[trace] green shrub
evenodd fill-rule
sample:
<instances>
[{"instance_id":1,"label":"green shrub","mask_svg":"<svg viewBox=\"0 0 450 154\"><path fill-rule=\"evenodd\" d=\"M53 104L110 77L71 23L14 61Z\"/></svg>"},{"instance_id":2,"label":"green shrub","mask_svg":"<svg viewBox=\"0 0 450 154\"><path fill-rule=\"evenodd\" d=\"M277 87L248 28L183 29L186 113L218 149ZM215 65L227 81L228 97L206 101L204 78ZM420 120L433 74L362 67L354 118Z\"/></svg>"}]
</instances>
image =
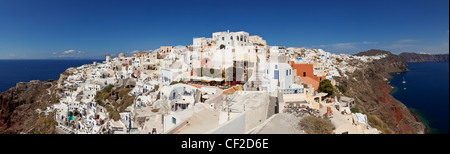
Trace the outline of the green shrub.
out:
<instances>
[{"instance_id":1,"label":"green shrub","mask_svg":"<svg viewBox=\"0 0 450 154\"><path fill-rule=\"evenodd\" d=\"M336 88L341 92L343 93L341 94L345 94L347 92L347 88L345 86L341 85L337 85Z\"/></svg>"},{"instance_id":2,"label":"green shrub","mask_svg":"<svg viewBox=\"0 0 450 154\"><path fill-rule=\"evenodd\" d=\"M111 96L113 85L108 85L108 86L103 89L104 90L98 91L97 92L94 98L96 100L104 100L109 98L109 96Z\"/></svg>"},{"instance_id":3,"label":"green shrub","mask_svg":"<svg viewBox=\"0 0 450 154\"><path fill-rule=\"evenodd\" d=\"M359 113L359 111L360 113L359 108L355 107L350 109L352 113Z\"/></svg>"},{"instance_id":4,"label":"green shrub","mask_svg":"<svg viewBox=\"0 0 450 154\"><path fill-rule=\"evenodd\" d=\"M109 86L105 87L103 91L107 93L110 93L113 87L113 85L107 85Z\"/></svg>"},{"instance_id":5,"label":"green shrub","mask_svg":"<svg viewBox=\"0 0 450 154\"><path fill-rule=\"evenodd\" d=\"M324 80L322 80L319 85L318 91L321 92L328 93L328 95L333 95L333 93L335 90L334 86L332 85L330 80L326 79Z\"/></svg>"}]
</instances>

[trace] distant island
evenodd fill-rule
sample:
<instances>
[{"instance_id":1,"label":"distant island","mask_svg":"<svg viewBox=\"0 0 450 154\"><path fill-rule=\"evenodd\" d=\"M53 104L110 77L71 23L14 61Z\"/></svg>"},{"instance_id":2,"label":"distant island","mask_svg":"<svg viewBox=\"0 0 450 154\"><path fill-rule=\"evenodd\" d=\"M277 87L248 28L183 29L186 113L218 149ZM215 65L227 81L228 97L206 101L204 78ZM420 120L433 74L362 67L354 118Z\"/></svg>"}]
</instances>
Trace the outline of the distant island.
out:
<instances>
[{"instance_id":1,"label":"distant island","mask_svg":"<svg viewBox=\"0 0 450 154\"><path fill-rule=\"evenodd\" d=\"M431 62L449 62L449 54L422 54L414 53L404 52L398 55L404 61L408 63L414 63Z\"/></svg>"}]
</instances>

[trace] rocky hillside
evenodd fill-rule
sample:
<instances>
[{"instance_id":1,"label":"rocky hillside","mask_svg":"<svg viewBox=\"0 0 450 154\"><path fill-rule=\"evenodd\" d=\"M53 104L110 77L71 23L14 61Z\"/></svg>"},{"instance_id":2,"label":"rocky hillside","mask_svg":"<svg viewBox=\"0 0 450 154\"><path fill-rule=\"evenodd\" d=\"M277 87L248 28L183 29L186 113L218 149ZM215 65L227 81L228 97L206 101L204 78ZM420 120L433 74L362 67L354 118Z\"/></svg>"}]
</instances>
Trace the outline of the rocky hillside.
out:
<instances>
[{"instance_id":1,"label":"rocky hillside","mask_svg":"<svg viewBox=\"0 0 450 154\"><path fill-rule=\"evenodd\" d=\"M44 113L40 114L38 108L42 111L52 104L59 102L57 95L56 81L52 80L46 81L39 81L35 80L30 82L21 82L16 84L16 88L15 86L4 92L0 93L0 134L10 134L29 133L33 134L46 133L53 133L56 124L51 114L46 117Z\"/></svg>"},{"instance_id":2,"label":"rocky hillside","mask_svg":"<svg viewBox=\"0 0 450 154\"><path fill-rule=\"evenodd\" d=\"M75 69L73 68L69 68L61 74L59 80L55 80L41 81L35 80L28 82L18 82L15 87L13 87L6 91L0 93L0 134L18 134L22 133L27 134L51 134L55 133L56 122L53 117L54 113L50 113L47 117L44 113L41 113L37 110L43 111L53 104L58 102L63 92L61 88L59 88L61 84Z\"/></svg>"},{"instance_id":3,"label":"rocky hillside","mask_svg":"<svg viewBox=\"0 0 450 154\"><path fill-rule=\"evenodd\" d=\"M413 63L430 62L449 62L449 54L439 54L433 55L425 54L409 53L405 52L400 54L399 53L399 57L404 61L408 63Z\"/></svg>"},{"instance_id":4,"label":"rocky hillside","mask_svg":"<svg viewBox=\"0 0 450 154\"><path fill-rule=\"evenodd\" d=\"M373 56L385 54L391 55L392 54L388 51L373 49L369 50L364 52L361 52L354 55L358 56Z\"/></svg>"},{"instance_id":5,"label":"rocky hillside","mask_svg":"<svg viewBox=\"0 0 450 154\"><path fill-rule=\"evenodd\" d=\"M423 123L419 122L414 113L402 103L393 97L390 93L393 89L389 84L387 80L391 78L390 73L408 71L407 67L407 63L401 60L399 56L394 55L387 51L375 50L371 50L364 52L356 54L358 55L366 55L371 56L381 54L388 54L386 58L368 63L362 64L359 62L355 62L360 68L351 74L347 74L348 78L343 77L337 81L348 89L347 94L355 98L358 107L362 109L368 116L369 121L372 125L377 126L378 129L382 129L383 133L397 133L401 134L422 133L426 133L426 127Z\"/></svg>"}]
</instances>

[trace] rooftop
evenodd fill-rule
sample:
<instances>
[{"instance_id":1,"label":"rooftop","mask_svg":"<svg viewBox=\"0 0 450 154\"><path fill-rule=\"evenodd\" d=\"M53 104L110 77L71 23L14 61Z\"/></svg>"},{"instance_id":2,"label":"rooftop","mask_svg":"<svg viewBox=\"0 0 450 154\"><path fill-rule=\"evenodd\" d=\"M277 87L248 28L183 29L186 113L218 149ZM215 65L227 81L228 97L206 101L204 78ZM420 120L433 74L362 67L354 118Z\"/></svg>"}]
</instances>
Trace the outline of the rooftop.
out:
<instances>
[{"instance_id":1,"label":"rooftop","mask_svg":"<svg viewBox=\"0 0 450 154\"><path fill-rule=\"evenodd\" d=\"M231 112L242 112L246 110L252 110L258 108L262 105L263 105L265 101L269 101L269 95L267 92L257 91L237 91L231 101L230 104L229 108L231 109Z\"/></svg>"},{"instance_id":2,"label":"rooftop","mask_svg":"<svg viewBox=\"0 0 450 154\"><path fill-rule=\"evenodd\" d=\"M268 119L266 122L259 126L259 128L256 128L254 133L259 134L305 134L301 129L299 123L301 118L295 116L291 114L287 114L283 113L284 114L277 114Z\"/></svg>"},{"instance_id":3,"label":"rooftop","mask_svg":"<svg viewBox=\"0 0 450 154\"><path fill-rule=\"evenodd\" d=\"M283 98L286 103L307 103L306 99L306 95L304 94L287 94L283 95Z\"/></svg>"},{"instance_id":4,"label":"rooftop","mask_svg":"<svg viewBox=\"0 0 450 154\"><path fill-rule=\"evenodd\" d=\"M174 134L195 134L204 133L209 131L215 128L219 125L219 112L208 107L208 105L204 104L197 104L191 109L185 113L178 114L178 117L183 116L191 116L185 120L189 121L188 122L185 126L176 131ZM191 114L187 113L191 111Z\"/></svg>"}]
</instances>

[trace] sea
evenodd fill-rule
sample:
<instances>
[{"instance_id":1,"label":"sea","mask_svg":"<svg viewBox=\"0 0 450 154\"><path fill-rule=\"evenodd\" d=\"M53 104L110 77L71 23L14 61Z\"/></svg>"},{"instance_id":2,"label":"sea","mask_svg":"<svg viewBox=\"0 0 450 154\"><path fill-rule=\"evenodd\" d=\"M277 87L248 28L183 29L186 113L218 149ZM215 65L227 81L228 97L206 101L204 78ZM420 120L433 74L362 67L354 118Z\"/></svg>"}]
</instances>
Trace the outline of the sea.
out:
<instances>
[{"instance_id":1,"label":"sea","mask_svg":"<svg viewBox=\"0 0 450 154\"><path fill-rule=\"evenodd\" d=\"M46 81L50 79L54 79L55 80L59 79L61 73L63 73L67 68L74 67L82 66L84 64L92 64L94 61L101 62L105 60L91 59L78 59L76 60L0 60L0 92L5 91L12 87L15 87L17 82L28 82L31 80L35 80Z\"/></svg>"},{"instance_id":2,"label":"sea","mask_svg":"<svg viewBox=\"0 0 450 154\"><path fill-rule=\"evenodd\" d=\"M425 123L430 129L428 133L435 134L449 134L449 62L442 62L440 63L408 63L408 67L410 71L402 73L395 73L389 83L396 89L391 94L397 99L407 106L408 108L413 110L421 121Z\"/></svg>"}]
</instances>

